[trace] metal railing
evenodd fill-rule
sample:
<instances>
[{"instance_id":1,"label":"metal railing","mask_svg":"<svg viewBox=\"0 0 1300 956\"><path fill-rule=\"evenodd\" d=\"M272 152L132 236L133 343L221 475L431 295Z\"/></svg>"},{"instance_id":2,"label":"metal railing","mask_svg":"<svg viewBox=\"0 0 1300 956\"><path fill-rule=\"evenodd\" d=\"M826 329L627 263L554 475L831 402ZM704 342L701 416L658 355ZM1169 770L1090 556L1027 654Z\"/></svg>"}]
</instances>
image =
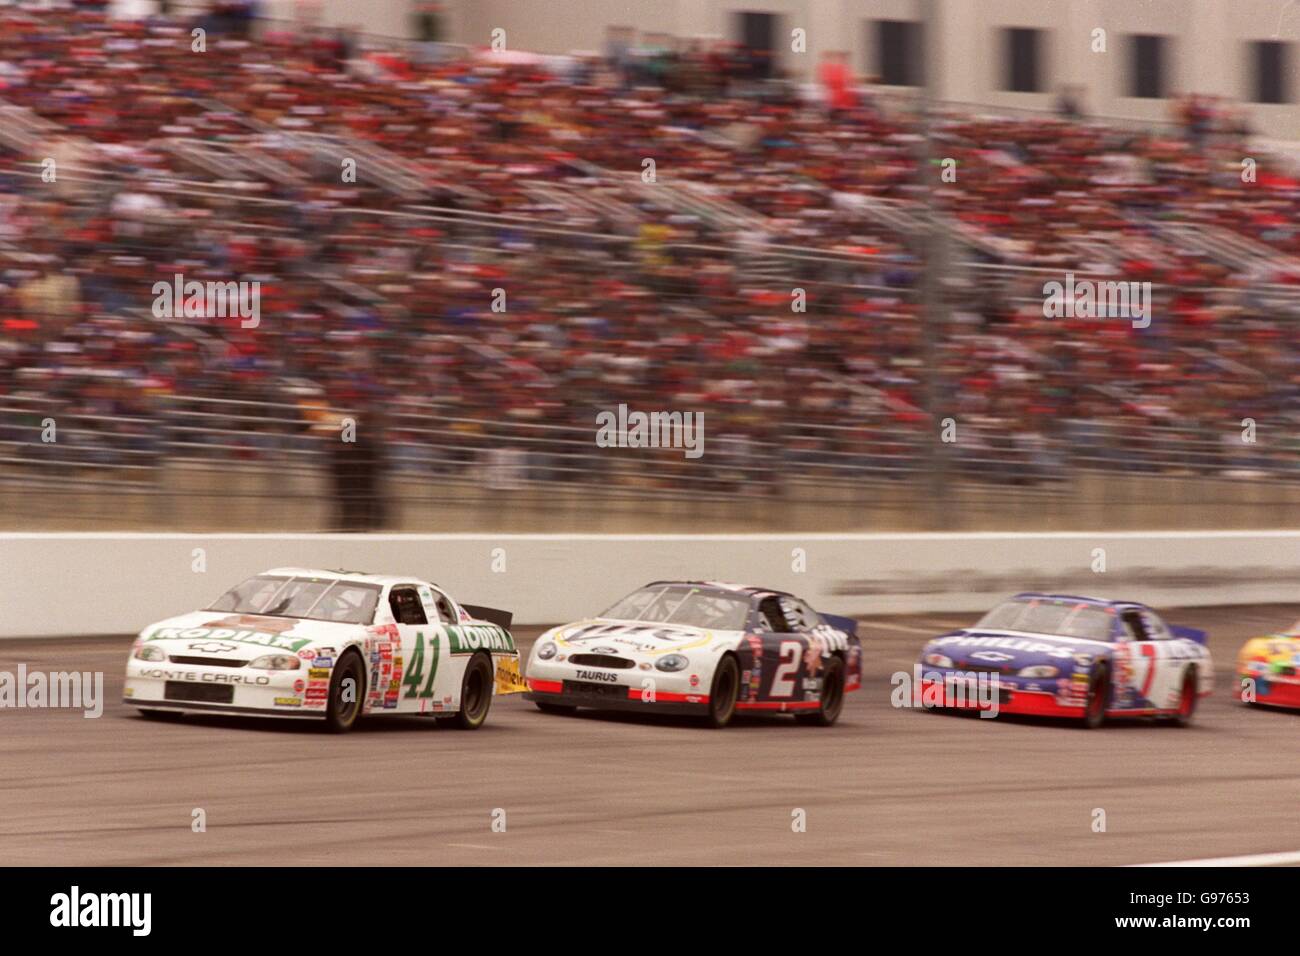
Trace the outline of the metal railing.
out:
<instances>
[{"instance_id":1,"label":"metal railing","mask_svg":"<svg viewBox=\"0 0 1300 956\"><path fill-rule=\"evenodd\" d=\"M564 421L519 421L461 412L448 404L393 405L378 413L350 413L306 399L297 404L240 398L156 395L128 414L92 411L46 396L10 395L0 401L0 522L43 515L78 521L132 495L144 524L186 523L186 515L219 524L237 502L253 527L277 530L287 508L316 501L315 527L348 527L348 499L381 500L399 508L485 506L506 517L512 506L575 498L595 508L655 509L657 502L753 509L812 507L867 516L885 500L908 512L915 527L942 504L930 501L922 478L935 463L929 424L903 423L888 409L857 413L851 423L776 420L749 434L716 409L704 408L702 456L688 459L684 448L599 447L595 407L587 425ZM996 423L962 425L958 441L941 446L950 508L970 501L1019 513L1049 501L1056 510L1090 487L1100 508L1132 503L1168 506L1171 493L1191 515L1242 497L1242 483L1252 483L1251 500L1270 514L1300 506L1300 439L1247 444L1223 429L1072 420L1048 436ZM354 442L345 440L345 418L352 421Z\"/></svg>"}]
</instances>

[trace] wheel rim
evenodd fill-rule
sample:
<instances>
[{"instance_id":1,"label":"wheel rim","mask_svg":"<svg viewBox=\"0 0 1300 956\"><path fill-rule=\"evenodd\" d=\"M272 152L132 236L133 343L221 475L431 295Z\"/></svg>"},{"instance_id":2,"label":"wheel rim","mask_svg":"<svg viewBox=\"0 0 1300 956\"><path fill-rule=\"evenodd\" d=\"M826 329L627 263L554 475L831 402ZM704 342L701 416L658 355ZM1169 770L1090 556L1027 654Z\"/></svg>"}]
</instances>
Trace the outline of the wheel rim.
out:
<instances>
[{"instance_id":1,"label":"wheel rim","mask_svg":"<svg viewBox=\"0 0 1300 956\"><path fill-rule=\"evenodd\" d=\"M1088 716L1093 719L1097 719L1104 713L1105 701L1105 681L1099 676L1094 681L1091 687L1091 692L1088 704Z\"/></svg>"},{"instance_id":2,"label":"wheel rim","mask_svg":"<svg viewBox=\"0 0 1300 956\"><path fill-rule=\"evenodd\" d=\"M484 693L484 682L483 667L475 666L467 676L464 697L463 708L470 719L478 719L481 715L486 697Z\"/></svg>"},{"instance_id":3,"label":"wheel rim","mask_svg":"<svg viewBox=\"0 0 1300 956\"><path fill-rule=\"evenodd\" d=\"M828 676L828 682L823 691L823 699L822 706L823 714L830 717L836 716L843 700L842 685L838 670L837 672Z\"/></svg>"},{"instance_id":4,"label":"wheel rim","mask_svg":"<svg viewBox=\"0 0 1300 956\"><path fill-rule=\"evenodd\" d=\"M353 721L360 706L359 682L359 670L355 664L350 662L344 669L338 684L335 699L335 708L339 721L344 724L349 724ZM353 682L354 693L352 701L345 701L344 696L344 690L350 677Z\"/></svg>"},{"instance_id":5,"label":"wheel rim","mask_svg":"<svg viewBox=\"0 0 1300 956\"><path fill-rule=\"evenodd\" d=\"M718 677L718 683L712 703L715 716L719 719L727 719L734 708L736 692L737 680L734 667L724 666Z\"/></svg>"},{"instance_id":6,"label":"wheel rim","mask_svg":"<svg viewBox=\"0 0 1300 956\"><path fill-rule=\"evenodd\" d=\"M1191 715L1193 709L1195 698L1195 688L1194 679L1189 675L1184 681L1179 711L1180 716L1187 717Z\"/></svg>"}]
</instances>

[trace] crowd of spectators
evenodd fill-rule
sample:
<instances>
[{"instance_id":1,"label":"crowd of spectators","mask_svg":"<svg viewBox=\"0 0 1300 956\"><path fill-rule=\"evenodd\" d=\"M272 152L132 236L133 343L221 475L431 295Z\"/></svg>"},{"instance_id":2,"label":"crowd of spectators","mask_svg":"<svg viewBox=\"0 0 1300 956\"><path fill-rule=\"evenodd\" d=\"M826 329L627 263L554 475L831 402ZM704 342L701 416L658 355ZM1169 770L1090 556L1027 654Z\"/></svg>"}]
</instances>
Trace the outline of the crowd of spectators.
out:
<instances>
[{"instance_id":1,"label":"crowd of spectators","mask_svg":"<svg viewBox=\"0 0 1300 956\"><path fill-rule=\"evenodd\" d=\"M247 35L246 25L210 20L206 52L195 52L187 20L112 21L93 11L33 13L0 8L0 97L7 106L0 127L0 405L31 410L0 425L11 440L48 415L81 421L99 460L119 446L140 457L180 444L261 456L326 425L315 412L274 413L275 423L250 422L251 410L318 405L380 416L397 466L421 469L518 442L538 475L582 474L596 411L617 406L705 411L715 483L727 469L819 468L899 474L922 465L943 417L958 422L957 465L971 474L1037 480L1061 475L1066 460L1157 470L1257 468L1266 456L1297 466L1297 448L1242 446L1241 420L1297 424L1300 390L1292 255L1300 258L1300 186L1288 169L1263 156L1249 181L1241 174L1249 133L1233 115L1200 102L1157 130L1132 130L1079 117L938 115L926 153L917 116L846 81L843 61L826 64L820 89L798 85L736 47L614 34L606 53L558 58L422 47L374 50L340 33ZM1044 316L1042 284L1069 271L1154 284L1153 322L1139 330L1126 318L1069 320ZM238 318L155 319L152 286L173 278L260 282L260 326L243 329ZM941 216L951 268L937 288L944 319L925 321L920 289L929 216ZM1197 229L1195 244L1167 230L1169 224ZM940 176L942 158L955 159L955 182ZM339 173L349 156L358 162L355 182ZM57 177L43 177L42 157L55 159ZM795 288L805 291L806 311L792 309ZM191 425L224 425L215 438Z\"/></svg>"}]
</instances>

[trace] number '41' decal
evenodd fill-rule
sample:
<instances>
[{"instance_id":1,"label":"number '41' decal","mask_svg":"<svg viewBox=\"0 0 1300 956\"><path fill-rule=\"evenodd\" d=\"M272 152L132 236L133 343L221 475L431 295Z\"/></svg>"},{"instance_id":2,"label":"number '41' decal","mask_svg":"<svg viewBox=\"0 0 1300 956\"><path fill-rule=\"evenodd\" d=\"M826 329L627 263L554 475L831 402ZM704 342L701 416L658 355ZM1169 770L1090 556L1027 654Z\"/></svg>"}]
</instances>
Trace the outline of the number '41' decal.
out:
<instances>
[{"instance_id":1,"label":"number '41' decal","mask_svg":"<svg viewBox=\"0 0 1300 956\"><path fill-rule=\"evenodd\" d=\"M415 646L407 673L402 683L406 690L405 697L409 699L414 698L428 698L433 696L434 683L438 668L440 638L435 634L430 643L430 655L431 659L429 672L422 688L420 684L423 674L425 656L423 632L417 632Z\"/></svg>"}]
</instances>

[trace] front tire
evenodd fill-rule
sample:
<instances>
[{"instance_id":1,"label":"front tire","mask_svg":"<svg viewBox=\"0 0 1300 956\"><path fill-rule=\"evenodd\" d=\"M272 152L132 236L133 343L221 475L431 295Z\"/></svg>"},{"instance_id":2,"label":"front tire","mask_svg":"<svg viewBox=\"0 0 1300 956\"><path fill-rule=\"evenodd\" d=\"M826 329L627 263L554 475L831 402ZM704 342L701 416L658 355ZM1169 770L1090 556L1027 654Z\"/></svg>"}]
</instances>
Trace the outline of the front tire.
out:
<instances>
[{"instance_id":1,"label":"front tire","mask_svg":"<svg viewBox=\"0 0 1300 956\"><path fill-rule=\"evenodd\" d=\"M490 656L478 652L471 659L466 668L462 681L460 700L461 707L458 713L449 721L450 725L463 730L473 730L479 728L486 721L491 705L494 688L494 675Z\"/></svg>"},{"instance_id":2,"label":"front tire","mask_svg":"<svg viewBox=\"0 0 1300 956\"><path fill-rule=\"evenodd\" d=\"M715 670L709 698L707 720L710 726L717 728L725 727L731 720L735 713L739 687L739 667L734 657L727 655L721 658Z\"/></svg>"},{"instance_id":3,"label":"front tire","mask_svg":"<svg viewBox=\"0 0 1300 956\"><path fill-rule=\"evenodd\" d=\"M331 676L326 714L326 728L333 733L346 733L354 727L360 715L365 687L364 669L360 656L354 651L347 651L342 655Z\"/></svg>"},{"instance_id":4,"label":"front tire","mask_svg":"<svg viewBox=\"0 0 1300 956\"><path fill-rule=\"evenodd\" d=\"M1104 663L1099 663L1094 669L1090 677L1083 721L1083 726L1088 729L1096 729L1103 724L1110 691L1109 684L1108 669Z\"/></svg>"},{"instance_id":5,"label":"front tire","mask_svg":"<svg viewBox=\"0 0 1300 956\"><path fill-rule=\"evenodd\" d=\"M828 662L823 680L818 710L812 712L796 714L796 722L826 727L833 725L842 711L844 699L844 662L837 656L832 656Z\"/></svg>"}]
</instances>

